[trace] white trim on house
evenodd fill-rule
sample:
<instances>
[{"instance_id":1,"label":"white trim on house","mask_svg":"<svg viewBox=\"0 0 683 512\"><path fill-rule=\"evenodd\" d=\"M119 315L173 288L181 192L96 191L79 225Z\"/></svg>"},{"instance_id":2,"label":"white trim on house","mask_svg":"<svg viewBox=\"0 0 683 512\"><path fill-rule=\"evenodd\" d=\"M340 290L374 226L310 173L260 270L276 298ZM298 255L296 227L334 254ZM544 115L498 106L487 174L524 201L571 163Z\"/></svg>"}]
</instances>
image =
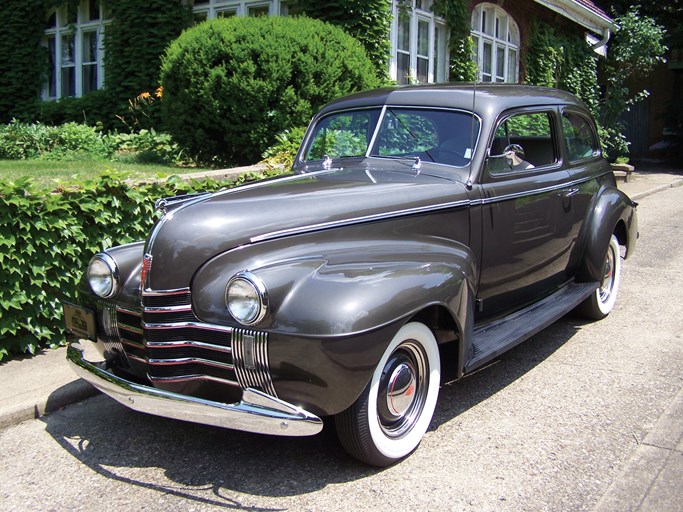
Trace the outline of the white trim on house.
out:
<instances>
[{"instance_id":1,"label":"white trim on house","mask_svg":"<svg viewBox=\"0 0 683 512\"><path fill-rule=\"evenodd\" d=\"M520 32L516 22L503 8L491 3L481 3L476 6L472 13L471 22L471 34L474 44L474 60L477 67L478 81L485 82L500 82L517 83L519 78L520 41Z\"/></svg>"},{"instance_id":2,"label":"white trim on house","mask_svg":"<svg viewBox=\"0 0 683 512\"><path fill-rule=\"evenodd\" d=\"M575 0L533 0L537 3L553 11L558 13L576 23L596 34L602 37L605 31L613 31L618 27L610 18L595 11Z\"/></svg>"},{"instance_id":3,"label":"white trim on house","mask_svg":"<svg viewBox=\"0 0 683 512\"><path fill-rule=\"evenodd\" d=\"M47 48L50 65L48 72L48 79L43 88L42 96L46 101L67 97L78 97L104 87L104 63L103 38L105 27L109 20L105 9L98 0L81 0L74 18L69 19L69 13L66 6L51 9L48 13L42 45Z\"/></svg>"},{"instance_id":4,"label":"white trim on house","mask_svg":"<svg viewBox=\"0 0 683 512\"><path fill-rule=\"evenodd\" d=\"M443 19L435 15L431 10L432 0L392 0L392 20L390 32L391 52L389 66L389 76L399 84L418 83L447 82L448 78L448 30Z\"/></svg>"},{"instance_id":5,"label":"white trim on house","mask_svg":"<svg viewBox=\"0 0 683 512\"><path fill-rule=\"evenodd\" d=\"M251 16L266 15L273 16L280 15L285 16L288 12L287 0L195 0L193 6L193 11L197 22L207 19L212 19L221 17L240 16Z\"/></svg>"}]
</instances>

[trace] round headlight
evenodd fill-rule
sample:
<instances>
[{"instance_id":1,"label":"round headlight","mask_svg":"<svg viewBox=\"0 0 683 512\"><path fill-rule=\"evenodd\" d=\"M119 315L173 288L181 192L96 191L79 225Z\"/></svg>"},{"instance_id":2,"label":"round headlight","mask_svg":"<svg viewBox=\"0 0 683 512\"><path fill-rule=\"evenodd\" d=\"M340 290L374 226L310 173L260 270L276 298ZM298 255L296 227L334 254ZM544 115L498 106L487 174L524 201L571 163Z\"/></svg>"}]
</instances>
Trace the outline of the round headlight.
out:
<instances>
[{"instance_id":1,"label":"round headlight","mask_svg":"<svg viewBox=\"0 0 683 512\"><path fill-rule=\"evenodd\" d=\"M261 321L265 315L268 307L267 292L264 284L258 277L248 272L240 272L231 278L226 289L226 303L229 311L233 318L242 324L247 325L252 325Z\"/></svg>"},{"instance_id":2,"label":"round headlight","mask_svg":"<svg viewBox=\"0 0 683 512\"><path fill-rule=\"evenodd\" d=\"M107 253L101 253L96 255L91 260L87 272L87 276L89 284L93 292L100 297L105 298L109 298L117 292L119 285L119 279L118 270L115 261Z\"/></svg>"}]
</instances>

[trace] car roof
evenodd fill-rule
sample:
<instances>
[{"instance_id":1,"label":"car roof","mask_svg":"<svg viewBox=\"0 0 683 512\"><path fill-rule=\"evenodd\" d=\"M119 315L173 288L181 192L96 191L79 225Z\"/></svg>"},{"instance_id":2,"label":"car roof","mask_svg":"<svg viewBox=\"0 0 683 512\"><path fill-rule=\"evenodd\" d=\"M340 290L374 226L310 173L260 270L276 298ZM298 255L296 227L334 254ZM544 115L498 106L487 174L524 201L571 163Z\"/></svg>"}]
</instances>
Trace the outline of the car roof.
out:
<instances>
[{"instance_id":1,"label":"car roof","mask_svg":"<svg viewBox=\"0 0 683 512\"><path fill-rule=\"evenodd\" d=\"M499 84L436 84L383 88L358 93L338 99L328 104L320 111L319 116L331 111L382 105L456 108L471 111L473 110L481 115L501 112L510 108L522 106L547 105L570 105L585 109L585 105L572 94L562 90L535 86Z\"/></svg>"}]
</instances>

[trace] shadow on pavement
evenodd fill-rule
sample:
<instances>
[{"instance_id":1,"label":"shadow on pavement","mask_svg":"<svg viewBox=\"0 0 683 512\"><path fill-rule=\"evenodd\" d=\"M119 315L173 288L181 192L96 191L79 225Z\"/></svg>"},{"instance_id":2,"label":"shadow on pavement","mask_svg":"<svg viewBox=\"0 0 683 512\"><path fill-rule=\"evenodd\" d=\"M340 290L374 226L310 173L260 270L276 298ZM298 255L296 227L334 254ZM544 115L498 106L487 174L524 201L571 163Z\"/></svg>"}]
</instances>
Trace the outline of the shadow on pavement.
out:
<instances>
[{"instance_id":1,"label":"shadow on pavement","mask_svg":"<svg viewBox=\"0 0 683 512\"><path fill-rule=\"evenodd\" d=\"M46 425L46 431L69 453L80 462L106 478L180 497L203 504L241 510L279 510L247 507L225 495L235 492L268 497L285 497L310 493L332 484L357 480L374 475L382 470L365 466L347 456L337 441L333 421L327 421L323 431L314 437L292 438L258 435L165 419L131 411L108 397L102 395L41 419ZM566 317L504 355L495 363L462 380L443 386L431 428L433 430L495 394L540 364L568 341L580 329L581 321L571 317Z\"/></svg>"}]
</instances>

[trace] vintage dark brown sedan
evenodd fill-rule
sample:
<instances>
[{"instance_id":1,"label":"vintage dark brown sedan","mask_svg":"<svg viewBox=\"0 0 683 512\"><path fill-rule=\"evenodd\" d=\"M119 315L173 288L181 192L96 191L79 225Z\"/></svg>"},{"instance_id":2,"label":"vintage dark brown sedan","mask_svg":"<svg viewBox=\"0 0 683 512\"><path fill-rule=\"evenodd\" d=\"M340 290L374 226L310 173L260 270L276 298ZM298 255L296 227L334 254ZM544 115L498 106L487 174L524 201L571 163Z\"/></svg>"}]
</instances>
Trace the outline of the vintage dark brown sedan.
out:
<instances>
[{"instance_id":1,"label":"vintage dark brown sedan","mask_svg":"<svg viewBox=\"0 0 683 512\"><path fill-rule=\"evenodd\" d=\"M72 338L67 356L80 376L125 405L151 414L260 433L294 436L313 435L322 429L321 416L334 417L341 443L353 456L371 465L386 466L412 453L429 427L444 372L462 378L576 308L592 320L606 316L614 306L620 279L621 260L632 253L637 237L636 204L618 190L610 166L601 154L595 124L585 106L572 95L556 90L519 86L452 86L436 85L375 90L343 98L326 106L312 121L291 172L285 176L211 194L160 200L163 214L146 241L113 248L94 256L83 279L80 305L65 304L66 327Z\"/></svg>"}]
</instances>

